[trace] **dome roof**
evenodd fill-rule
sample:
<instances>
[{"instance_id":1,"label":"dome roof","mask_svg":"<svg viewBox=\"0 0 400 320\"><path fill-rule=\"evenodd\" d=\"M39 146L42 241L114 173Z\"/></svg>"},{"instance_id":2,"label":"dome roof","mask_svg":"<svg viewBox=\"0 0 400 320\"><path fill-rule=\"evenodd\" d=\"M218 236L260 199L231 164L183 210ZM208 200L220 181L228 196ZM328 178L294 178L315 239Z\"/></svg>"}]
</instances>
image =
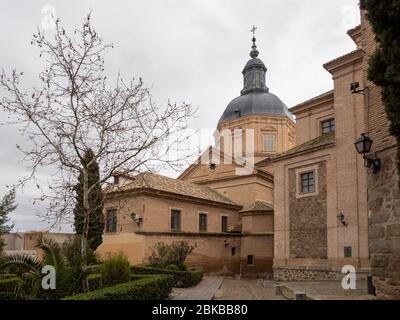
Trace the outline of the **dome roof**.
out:
<instances>
[{"instance_id":1,"label":"dome roof","mask_svg":"<svg viewBox=\"0 0 400 320\"><path fill-rule=\"evenodd\" d=\"M261 67L264 71L267 71L267 69L263 61L258 58L254 58L250 60L249 60L246 65L243 71L243 74L249 69L257 67Z\"/></svg>"},{"instance_id":2,"label":"dome roof","mask_svg":"<svg viewBox=\"0 0 400 320\"><path fill-rule=\"evenodd\" d=\"M267 69L262 60L258 58L259 53L257 49L255 36L252 38L253 44L250 54L251 59L247 63L242 72L244 83L243 89L241 92L241 96L235 99L228 105L219 121L218 126L225 122L237 119L241 117L253 115L286 116L294 122L293 116L289 111L286 105L275 95L269 92L269 89L266 85L266 75ZM255 28L254 26L252 30L254 32Z\"/></svg>"},{"instance_id":3,"label":"dome roof","mask_svg":"<svg viewBox=\"0 0 400 320\"><path fill-rule=\"evenodd\" d=\"M271 93L263 93L253 92L239 97L235 99L228 105L219 121L219 125L225 122L237 119L241 117L252 115L261 115L282 116L286 116L293 120L293 116L289 111L286 105L275 95Z\"/></svg>"}]
</instances>

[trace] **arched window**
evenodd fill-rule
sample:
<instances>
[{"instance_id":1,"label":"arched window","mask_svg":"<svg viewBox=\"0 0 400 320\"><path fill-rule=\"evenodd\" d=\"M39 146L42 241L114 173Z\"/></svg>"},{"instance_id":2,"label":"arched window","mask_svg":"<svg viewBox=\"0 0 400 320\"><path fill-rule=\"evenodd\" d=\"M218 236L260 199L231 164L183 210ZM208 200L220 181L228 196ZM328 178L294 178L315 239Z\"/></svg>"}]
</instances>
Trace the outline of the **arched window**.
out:
<instances>
[{"instance_id":1,"label":"arched window","mask_svg":"<svg viewBox=\"0 0 400 320\"><path fill-rule=\"evenodd\" d=\"M255 77L255 86L258 88L262 87L261 86L261 77L259 72L256 72Z\"/></svg>"}]
</instances>

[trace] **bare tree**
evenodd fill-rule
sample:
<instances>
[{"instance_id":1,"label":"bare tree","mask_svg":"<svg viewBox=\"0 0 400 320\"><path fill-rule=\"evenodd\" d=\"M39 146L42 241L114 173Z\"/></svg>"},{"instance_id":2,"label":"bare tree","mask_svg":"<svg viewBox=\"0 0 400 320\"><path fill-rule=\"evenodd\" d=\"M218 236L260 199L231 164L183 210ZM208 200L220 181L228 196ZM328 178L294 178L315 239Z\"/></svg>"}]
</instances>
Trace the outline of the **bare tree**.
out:
<instances>
[{"instance_id":1,"label":"bare tree","mask_svg":"<svg viewBox=\"0 0 400 320\"><path fill-rule=\"evenodd\" d=\"M6 94L1 103L2 108L11 115L12 122L22 124L22 133L32 142L33 148L17 147L24 153L26 161L30 163L29 169L30 175L20 183L33 178L40 167L51 167L56 169L57 180L50 185L51 193L45 193L41 200L50 199L50 208L44 216L52 221L59 221L71 213L74 203L73 188L80 173L83 177L84 227L81 246L82 256L86 255L87 240L90 212L88 200L94 185L88 187L88 169L91 164L84 161L84 155L87 150L92 150L95 156L93 160L99 162L101 173L100 184L104 187L115 173L131 174L147 170L158 170L163 164L177 169L184 159L181 154L177 157L172 156L171 152L180 148L189 137L182 133L187 127L187 120L194 115L190 104L178 104L168 103L166 107L159 107L153 102L149 91L140 79L126 82L118 75L113 85L109 85L104 72L104 58L106 50L112 46L103 43L102 39L92 27L89 14L85 19L81 29L75 29L72 36L61 26L60 19L56 21L54 34L50 37L39 29L33 36L32 44L40 48L40 56L46 60L46 69L39 74L40 84L29 92L23 90L19 80L23 74L15 70L9 75L3 70L0 76L0 87L6 90Z\"/></svg>"}]
</instances>

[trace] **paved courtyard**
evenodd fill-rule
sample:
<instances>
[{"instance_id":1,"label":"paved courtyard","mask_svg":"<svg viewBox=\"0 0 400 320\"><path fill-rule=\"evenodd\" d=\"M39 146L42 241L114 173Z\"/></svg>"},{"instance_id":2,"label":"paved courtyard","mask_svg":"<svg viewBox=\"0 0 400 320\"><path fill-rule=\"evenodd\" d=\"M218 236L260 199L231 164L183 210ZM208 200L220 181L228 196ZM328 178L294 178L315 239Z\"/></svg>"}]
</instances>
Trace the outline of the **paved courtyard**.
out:
<instances>
[{"instance_id":1,"label":"paved courtyard","mask_svg":"<svg viewBox=\"0 0 400 320\"><path fill-rule=\"evenodd\" d=\"M372 300L374 297L367 294L367 285L366 281L357 281L357 290L343 290L340 281L315 281L293 282L280 282L280 284L291 289L290 291L285 290L285 296L275 296L274 282L269 280L260 280L242 279L226 278L219 276L205 276L199 285L191 288L174 288L172 293L169 299L176 300L278 300L293 299L293 292L304 292L314 299L321 300Z\"/></svg>"},{"instance_id":2,"label":"paved courtyard","mask_svg":"<svg viewBox=\"0 0 400 320\"><path fill-rule=\"evenodd\" d=\"M322 300L368 300L373 299L373 296L368 295L367 287L367 283L364 279L363 281L357 281L356 288L355 290L344 290L341 285L341 281L314 281L280 282L280 284L288 287L297 292L306 292L310 296L315 299Z\"/></svg>"},{"instance_id":3,"label":"paved courtyard","mask_svg":"<svg viewBox=\"0 0 400 320\"><path fill-rule=\"evenodd\" d=\"M220 289L217 291L214 299L217 300L281 300L284 298L275 296L274 291L273 281L263 281L244 279L239 280L235 279L226 278L223 283Z\"/></svg>"},{"instance_id":4,"label":"paved courtyard","mask_svg":"<svg viewBox=\"0 0 400 320\"><path fill-rule=\"evenodd\" d=\"M212 300L215 294L221 286L225 278L221 276L205 276L201 282L197 286L190 288L174 288L172 293L170 297L171 300Z\"/></svg>"}]
</instances>

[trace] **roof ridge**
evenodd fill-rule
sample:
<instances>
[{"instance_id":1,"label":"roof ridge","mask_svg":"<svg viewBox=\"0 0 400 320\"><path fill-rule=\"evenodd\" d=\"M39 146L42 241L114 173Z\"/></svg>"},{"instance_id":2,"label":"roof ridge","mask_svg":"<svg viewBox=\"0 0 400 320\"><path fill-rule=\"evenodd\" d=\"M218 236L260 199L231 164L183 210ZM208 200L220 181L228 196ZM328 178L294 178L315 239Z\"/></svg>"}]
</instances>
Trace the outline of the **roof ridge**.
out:
<instances>
[{"instance_id":1,"label":"roof ridge","mask_svg":"<svg viewBox=\"0 0 400 320\"><path fill-rule=\"evenodd\" d=\"M275 156L271 159L274 161L287 156L296 154L302 152L310 151L316 148L324 146L335 142L336 136L335 137L335 132L331 132L331 133L324 134L306 142Z\"/></svg>"}]
</instances>

